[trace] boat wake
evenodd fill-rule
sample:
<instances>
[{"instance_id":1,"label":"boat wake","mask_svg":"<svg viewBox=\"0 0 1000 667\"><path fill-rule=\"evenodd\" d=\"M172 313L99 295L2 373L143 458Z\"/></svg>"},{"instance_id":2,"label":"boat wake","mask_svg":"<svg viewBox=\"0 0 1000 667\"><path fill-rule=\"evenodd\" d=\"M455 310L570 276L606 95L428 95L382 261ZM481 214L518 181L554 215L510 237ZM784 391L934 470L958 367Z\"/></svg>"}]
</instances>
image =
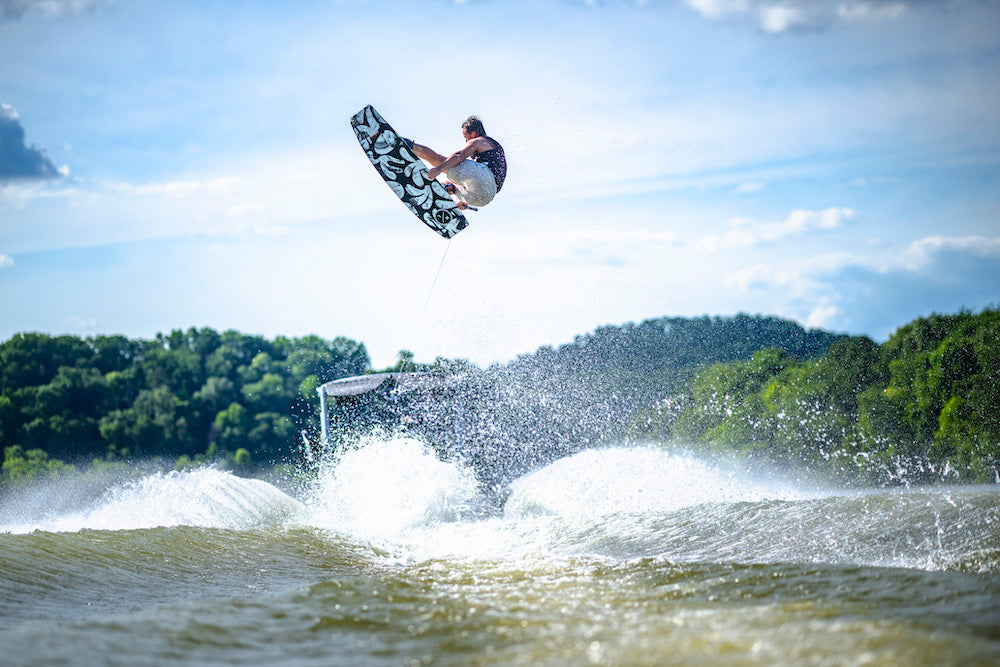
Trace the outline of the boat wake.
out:
<instances>
[{"instance_id":1,"label":"boat wake","mask_svg":"<svg viewBox=\"0 0 1000 667\"><path fill-rule=\"evenodd\" d=\"M393 562L420 562L436 559L503 559L588 557L618 561L653 558L677 562L792 563L880 566L935 570L999 571L1000 567L1000 496L994 487L942 487L919 490L819 491L802 489L790 482L747 479L738 472L654 448L615 448L581 451L513 481L503 513L490 515L473 473L459 463L439 461L430 448L414 439L374 438L320 466L309 489L293 497L270 484L212 468L149 475L111 488L89 506L32 520L21 517L0 522L0 532L122 531L181 526L240 531L275 528L301 528L323 531L334 539L371 547Z\"/></svg>"}]
</instances>

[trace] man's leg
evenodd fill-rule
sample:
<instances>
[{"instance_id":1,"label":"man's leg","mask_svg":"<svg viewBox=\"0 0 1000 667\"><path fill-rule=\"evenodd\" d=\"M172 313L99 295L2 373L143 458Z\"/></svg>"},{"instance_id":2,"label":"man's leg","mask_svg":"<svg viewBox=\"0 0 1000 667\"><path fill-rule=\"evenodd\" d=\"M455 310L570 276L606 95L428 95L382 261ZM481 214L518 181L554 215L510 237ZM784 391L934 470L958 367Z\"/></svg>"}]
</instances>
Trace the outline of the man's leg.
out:
<instances>
[{"instance_id":1,"label":"man's leg","mask_svg":"<svg viewBox=\"0 0 1000 667\"><path fill-rule=\"evenodd\" d=\"M412 150L419 158L430 164L431 167L439 167L447 158L427 147L413 142Z\"/></svg>"}]
</instances>

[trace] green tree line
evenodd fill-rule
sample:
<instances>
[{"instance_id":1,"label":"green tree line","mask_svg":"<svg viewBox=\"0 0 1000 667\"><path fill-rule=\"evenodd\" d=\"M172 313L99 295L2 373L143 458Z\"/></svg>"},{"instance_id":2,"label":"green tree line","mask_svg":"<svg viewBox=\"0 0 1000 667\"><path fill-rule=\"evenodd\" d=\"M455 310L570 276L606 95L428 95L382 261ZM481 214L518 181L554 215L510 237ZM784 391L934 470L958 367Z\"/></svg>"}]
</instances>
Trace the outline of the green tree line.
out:
<instances>
[{"instance_id":1,"label":"green tree line","mask_svg":"<svg viewBox=\"0 0 1000 667\"><path fill-rule=\"evenodd\" d=\"M865 337L846 337L834 342L824 355L812 360L798 360L775 348L758 351L749 359L716 364L697 372L687 390L642 413L631 423L631 437L661 441L675 447L720 453L737 453L745 459L845 476L846 481L869 483L905 480L944 479L985 482L996 482L1000 469L1000 310L986 310L977 314L935 315L916 320L896 331L882 346Z\"/></svg>"},{"instance_id":2,"label":"green tree line","mask_svg":"<svg viewBox=\"0 0 1000 667\"><path fill-rule=\"evenodd\" d=\"M661 442L669 446L738 455L773 466L799 466L861 483L944 476L966 480L996 481L1000 455L1000 310L923 317L899 329L881 346L866 338L804 330L795 323L770 317L739 315L728 318L663 318L600 328L556 349L549 347L482 371L467 362L436 362L434 369L461 367L465 375L486 379L494 409L486 415L504 433L528 425L570 447L621 442L623 437ZM315 429L318 405L316 389L324 381L372 371L365 345L345 338L268 338L207 329L177 330L148 341L116 336L77 337L22 333L0 344L0 447L4 453L0 489L40 474L56 474L72 465L154 458L175 465L228 459L234 467L284 462L298 454L300 428ZM394 370L429 370L404 351Z\"/></svg>"},{"instance_id":3,"label":"green tree line","mask_svg":"<svg viewBox=\"0 0 1000 667\"><path fill-rule=\"evenodd\" d=\"M370 371L370 361L364 345L342 337L330 341L317 337L267 339L237 332L194 328L138 341L121 336L74 337L22 332L0 345L0 440L4 454L0 485L64 469L67 465L138 458L157 458L174 461L228 458L235 465L281 462L296 452L298 427L315 420L317 386L328 379Z\"/></svg>"}]
</instances>

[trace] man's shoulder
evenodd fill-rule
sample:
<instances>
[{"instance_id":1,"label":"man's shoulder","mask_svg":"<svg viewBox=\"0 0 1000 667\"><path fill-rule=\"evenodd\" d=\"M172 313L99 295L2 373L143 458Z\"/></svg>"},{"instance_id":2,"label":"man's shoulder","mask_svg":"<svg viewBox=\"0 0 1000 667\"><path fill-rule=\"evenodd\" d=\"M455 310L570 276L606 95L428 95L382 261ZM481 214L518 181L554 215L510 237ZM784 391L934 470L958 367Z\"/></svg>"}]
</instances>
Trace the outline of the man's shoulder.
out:
<instances>
[{"instance_id":1,"label":"man's shoulder","mask_svg":"<svg viewBox=\"0 0 1000 667\"><path fill-rule=\"evenodd\" d=\"M470 142L477 154L498 148L499 144L493 140L487 137L475 137Z\"/></svg>"}]
</instances>

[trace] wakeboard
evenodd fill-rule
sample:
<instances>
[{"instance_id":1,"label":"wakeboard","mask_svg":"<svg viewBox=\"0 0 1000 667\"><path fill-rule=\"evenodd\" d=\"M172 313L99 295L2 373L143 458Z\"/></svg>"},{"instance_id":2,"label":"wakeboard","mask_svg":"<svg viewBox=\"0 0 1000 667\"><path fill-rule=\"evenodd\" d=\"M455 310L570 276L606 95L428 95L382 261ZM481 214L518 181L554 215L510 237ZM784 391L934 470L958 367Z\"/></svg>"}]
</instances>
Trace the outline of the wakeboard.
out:
<instances>
[{"instance_id":1,"label":"wakeboard","mask_svg":"<svg viewBox=\"0 0 1000 667\"><path fill-rule=\"evenodd\" d=\"M424 223L444 238L450 238L466 227L468 223L458 206L439 181L429 178L426 166L403 142L390 124L369 104L352 117L351 124L362 148L377 171L401 201Z\"/></svg>"}]
</instances>

